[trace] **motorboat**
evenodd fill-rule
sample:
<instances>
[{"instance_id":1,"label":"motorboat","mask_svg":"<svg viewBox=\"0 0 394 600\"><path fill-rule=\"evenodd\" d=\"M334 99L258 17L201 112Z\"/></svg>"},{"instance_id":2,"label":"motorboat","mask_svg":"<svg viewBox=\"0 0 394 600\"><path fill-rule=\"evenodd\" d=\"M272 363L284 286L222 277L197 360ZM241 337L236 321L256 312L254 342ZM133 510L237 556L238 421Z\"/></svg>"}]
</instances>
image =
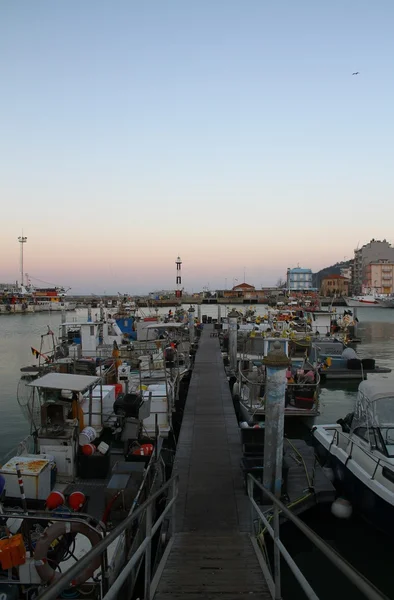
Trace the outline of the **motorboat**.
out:
<instances>
[{"instance_id":1,"label":"motorboat","mask_svg":"<svg viewBox=\"0 0 394 600\"><path fill-rule=\"evenodd\" d=\"M317 454L322 464L332 469L336 487L369 522L381 530L392 535L394 531L394 387L393 381L380 380L376 381L363 381L359 386L354 412L339 420L336 424L316 425L312 431Z\"/></svg>"}]
</instances>

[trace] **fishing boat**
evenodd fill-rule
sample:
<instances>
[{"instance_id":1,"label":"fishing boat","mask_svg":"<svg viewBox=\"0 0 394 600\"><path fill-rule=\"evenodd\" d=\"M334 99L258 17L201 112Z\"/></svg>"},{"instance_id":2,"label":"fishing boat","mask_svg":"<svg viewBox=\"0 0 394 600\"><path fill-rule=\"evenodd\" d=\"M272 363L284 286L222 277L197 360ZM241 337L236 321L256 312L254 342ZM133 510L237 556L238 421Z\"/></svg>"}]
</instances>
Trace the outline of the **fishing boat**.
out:
<instances>
[{"instance_id":1,"label":"fishing boat","mask_svg":"<svg viewBox=\"0 0 394 600\"><path fill-rule=\"evenodd\" d=\"M340 493L350 500L365 519L384 532L392 536L394 531L394 383L386 380L360 382L354 412L339 420L335 424L315 426L312 432L317 454L322 464L332 469L335 483Z\"/></svg>"},{"instance_id":2,"label":"fishing boat","mask_svg":"<svg viewBox=\"0 0 394 600\"><path fill-rule=\"evenodd\" d=\"M348 307L358 307L381 308L394 308L394 299L389 297L390 296L379 295L375 293L366 294L352 297L345 298L345 301Z\"/></svg>"},{"instance_id":3,"label":"fishing boat","mask_svg":"<svg viewBox=\"0 0 394 600\"><path fill-rule=\"evenodd\" d=\"M156 520L164 508L176 445L176 428L182 417L182 384L190 375L189 353L179 351L187 346L171 342L169 337L147 340L146 348L141 347L137 366L121 356L122 344L114 351L111 333L105 322L76 324L81 337L68 344L71 325L61 324L67 347L80 346L81 357L58 356L59 346L50 330L44 336L43 344L52 339L54 353L35 351L39 366L23 369L18 388L18 402L31 427L30 435L5 457L0 468L1 512L0 566L5 578L12 572L13 598L34 598L64 573L92 547L98 545L119 529L119 533L91 564L72 583L70 592L73 598L102 598L145 537L144 528L147 518ZM131 599L142 560L142 553L131 573L123 597ZM152 504L149 517L138 508L149 497L161 488L161 502ZM166 537L159 528L152 559L163 550ZM85 362L89 367L89 374L76 374L74 366ZM8 593L9 584L0 582L0 593ZM100 354L93 356L93 346L98 339ZM128 519L128 528L122 529L122 523Z\"/></svg>"},{"instance_id":4,"label":"fishing boat","mask_svg":"<svg viewBox=\"0 0 394 600\"><path fill-rule=\"evenodd\" d=\"M322 381L335 380L362 380L367 378L368 374L386 374L391 372L390 368L378 366L374 358L365 358L361 359L353 348L348 347L342 340L335 338L323 338L319 339L315 339L308 350L309 361L319 369L320 376Z\"/></svg>"},{"instance_id":5,"label":"fishing boat","mask_svg":"<svg viewBox=\"0 0 394 600\"><path fill-rule=\"evenodd\" d=\"M264 427L265 415L265 399L266 371L264 364L264 359L275 343L279 342L282 346L284 352L289 358L289 364L286 374L285 415L285 428L287 432L298 430L298 425L311 427L319 413L319 387L320 379L319 370L308 361L306 356L293 358L289 357L289 340L285 338L249 338L250 344L242 350L238 364L238 370L230 382L234 401L241 422L245 422L252 426L257 425Z\"/></svg>"}]
</instances>

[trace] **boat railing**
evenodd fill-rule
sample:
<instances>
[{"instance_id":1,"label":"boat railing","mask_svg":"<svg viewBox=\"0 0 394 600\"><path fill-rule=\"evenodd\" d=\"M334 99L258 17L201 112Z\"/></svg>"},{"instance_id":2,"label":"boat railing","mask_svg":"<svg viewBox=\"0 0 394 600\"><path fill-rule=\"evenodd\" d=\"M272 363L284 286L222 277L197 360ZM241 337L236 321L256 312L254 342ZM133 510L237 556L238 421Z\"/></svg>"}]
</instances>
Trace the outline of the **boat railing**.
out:
<instances>
[{"instance_id":1,"label":"boat railing","mask_svg":"<svg viewBox=\"0 0 394 600\"><path fill-rule=\"evenodd\" d=\"M152 600L158 584L162 568L171 548L174 539L175 513L175 505L178 495L178 489L179 475L174 475L142 504L139 508L132 513L109 533L98 543L38 596L38 600L55 600L83 570L90 566L95 558L103 555L111 544L124 533L130 530L138 518L146 511L146 516L144 524L145 530L145 537L109 588L107 584L107 573L102 572L102 600L111 600L117 597L138 562L144 557L145 570L144 579L144 600ZM152 539L171 510L170 527L170 536L160 562L158 564L152 579ZM169 490L169 497L166 505L158 518L153 522L154 507L157 499Z\"/></svg>"},{"instance_id":2,"label":"boat railing","mask_svg":"<svg viewBox=\"0 0 394 600\"><path fill-rule=\"evenodd\" d=\"M335 444L336 446L341 448L340 440L340 436L343 436L350 446L347 451L349 456L347 460L351 460L354 446L355 446L365 454L365 455L374 465L372 474L370 478L372 481L375 477L379 466L383 467L389 465L390 467L393 465L386 460L384 456L380 457L376 457L360 444L358 444L354 437L339 430L335 427L333 438L330 444L329 449Z\"/></svg>"},{"instance_id":3,"label":"boat railing","mask_svg":"<svg viewBox=\"0 0 394 600\"><path fill-rule=\"evenodd\" d=\"M281 590L281 558L283 558L308 599L313 600L318 600L318 596L280 539L280 521L279 516L281 512L326 558L369 600L389 600L386 596L358 571L299 518L295 515L272 493L249 473L247 482L248 494L251 504L251 513L252 543L259 558L259 562L268 585L272 598L276 600L282 599ZM269 534L273 542L273 566L273 576L267 559L261 550L255 535L254 525L256 521L255 516ZM256 485L269 499L273 504L273 516L272 521L264 514L254 498L254 489Z\"/></svg>"},{"instance_id":4,"label":"boat railing","mask_svg":"<svg viewBox=\"0 0 394 600\"><path fill-rule=\"evenodd\" d=\"M313 382L304 381L300 380L296 382L290 382L287 380L286 385L286 389L292 396L296 391L303 390L307 391L309 395L315 399L312 407L309 411L317 411L318 407L318 403L320 379L320 375L317 370L313 369L315 381ZM261 386L265 385L265 381L260 377L258 381L249 379L245 372L240 369L239 370L239 379L241 386L246 385L249 389L249 408L254 409L253 404L259 401L259 397L263 403L264 397L262 398L260 394ZM240 394L242 399L241 391L240 389Z\"/></svg>"},{"instance_id":5,"label":"boat railing","mask_svg":"<svg viewBox=\"0 0 394 600\"><path fill-rule=\"evenodd\" d=\"M12 458L18 456L25 456L29 454L35 454L35 437L33 434L29 434L29 435L19 442L17 446L15 446L9 451L5 454L1 456L0 460L0 464L3 465L8 462Z\"/></svg>"}]
</instances>

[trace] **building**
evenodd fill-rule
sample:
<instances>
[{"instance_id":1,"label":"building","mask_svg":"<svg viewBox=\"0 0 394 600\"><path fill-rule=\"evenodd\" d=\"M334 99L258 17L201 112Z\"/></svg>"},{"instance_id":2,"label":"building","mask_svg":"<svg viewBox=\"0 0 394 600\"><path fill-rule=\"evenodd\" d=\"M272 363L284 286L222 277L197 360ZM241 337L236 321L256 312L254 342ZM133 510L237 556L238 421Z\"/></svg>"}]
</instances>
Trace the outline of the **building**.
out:
<instances>
[{"instance_id":1,"label":"building","mask_svg":"<svg viewBox=\"0 0 394 600\"><path fill-rule=\"evenodd\" d=\"M393 286L394 274L394 262L383 261L369 263L366 267L365 278L363 284L363 291L367 293L373 291L379 294L393 294L394 292Z\"/></svg>"},{"instance_id":2,"label":"building","mask_svg":"<svg viewBox=\"0 0 394 600\"><path fill-rule=\"evenodd\" d=\"M350 281L352 278L352 266L349 266L345 267L341 267L340 269L340 273L342 276Z\"/></svg>"},{"instance_id":3,"label":"building","mask_svg":"<svg viewBox=\"0 0 394 600\"><path fill-rule=\"evenodd\" d=\"M320 292L322 296L348 296L349 292L349 279L341 275L335 274L331 274L333 275L328 275L322 278L321 283L321 288Z\"/></svg>"},{"instance_id":4,"label":"building","mask_svg":"<svg viewBox=\"0 0 394 600\"><path fill-rule=\"evenodd\" d=\"M235 286L230 290L225 290L223 293L223 297L234 298L236 297L241 298L249 299L258 298L258 294L254 286L246 283L242 283Z\"/></svg>"},{"instance_id":5,"label":"building","mask_svg":"<svg viewBox=\"0 0 394 600\"><path fill-rule=\"evenodd\" d=\"M312 276L312 270L308 268L302 268L299 267L295 268L287 268L287 282L286 286L288 291L309 291L313 290Z\"/></svg>"},{"instance_id":6,"label":"building","mask_svg":"<svg viewBox=\"0 0 394 600\"><path fill-rule=\"evenodd\" d=\"M367 287L367 266L372 263L378 263L383 260L385 261L394 262L394 248L385 240L381 241L373 239L368 243L354 251L354 261L352 275L352 289L354 294L361 294L363 289Z\"/></svg>"}]
</instances>

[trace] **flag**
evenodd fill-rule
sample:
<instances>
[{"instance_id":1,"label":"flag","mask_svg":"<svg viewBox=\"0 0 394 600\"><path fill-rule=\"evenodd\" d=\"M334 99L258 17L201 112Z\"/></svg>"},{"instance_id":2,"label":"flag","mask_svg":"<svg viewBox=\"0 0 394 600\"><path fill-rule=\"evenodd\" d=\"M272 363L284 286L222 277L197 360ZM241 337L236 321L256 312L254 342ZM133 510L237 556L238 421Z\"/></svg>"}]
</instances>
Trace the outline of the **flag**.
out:
<instances>
[{"instance_id":1,"label":"flag","mask_svg":"<svg viewBox=\"0 0 394 600\"><path fill-rule=\"evenodd\" d=\"M40 352L35 349L36 348L31 347L31 351L33 355L34 356L36 357L34 358L39 358L40 354Z\"/></svg>"}]
</instances>

